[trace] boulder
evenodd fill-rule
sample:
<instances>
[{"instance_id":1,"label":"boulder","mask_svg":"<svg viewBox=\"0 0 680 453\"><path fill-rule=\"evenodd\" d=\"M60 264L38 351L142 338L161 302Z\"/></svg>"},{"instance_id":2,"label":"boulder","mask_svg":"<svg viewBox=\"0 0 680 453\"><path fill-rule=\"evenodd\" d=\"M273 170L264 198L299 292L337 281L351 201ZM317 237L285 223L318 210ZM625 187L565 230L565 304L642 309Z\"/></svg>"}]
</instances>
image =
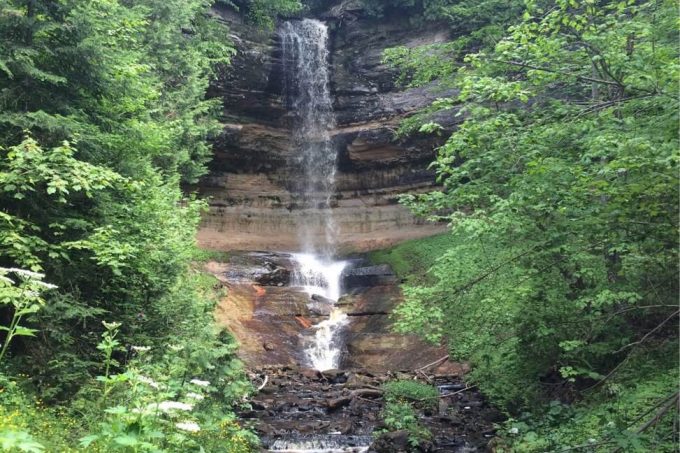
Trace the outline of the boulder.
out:
<instances>
[{"instance_id":1,"label":"boulder","mask_svg":"<svg viewBox=\"0 0 680 453\"><path fill-rule=\"evenodd\" d=\"M409 432L405 430L397 430L399 431L388 432L380 434L369 449L378 453L405 453L410 451L408 439L409 437Z\"/></svg>"},{"instance_id":2,"label":"boulder","mask_svg":"<svg viewBox=\"0 0 680 453\"><path fill-rule=\"evenodd\" d=\"M255 280L259 284L267 286L280 286L287 285L290 281L291 272L290 270L270 262L267 262L265 266L266 271L256 277Z\"/></svg>"},{"instance_id":3,"label":"boulder","mask_svg":"<svg viewBox=\"0 0 680 453\"><path fill-rule=\"evenodd\" d=\"M332 305L336 304L333 300L317 294L313 294L311 297L311 300L317 302Z\"/></svg>"}]
</instances>

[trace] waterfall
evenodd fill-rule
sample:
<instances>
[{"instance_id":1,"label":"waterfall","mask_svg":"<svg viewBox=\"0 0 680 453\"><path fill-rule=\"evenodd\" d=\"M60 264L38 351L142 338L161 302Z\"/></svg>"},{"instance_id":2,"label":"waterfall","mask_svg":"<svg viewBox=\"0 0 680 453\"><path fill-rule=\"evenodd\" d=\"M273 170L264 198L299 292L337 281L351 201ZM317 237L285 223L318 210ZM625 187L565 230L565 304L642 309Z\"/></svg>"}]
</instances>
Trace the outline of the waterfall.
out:
<instances>
[{"instance_id":1,"label":"waterfall","mask_svg":"<svg viewBox=\"0 0 680 453\"><path fill-rule=\"evenodd\" d=\"M329 83L328 56L328 31L326 25L317 20L285 21L280 30L284 71L284 92L287 105L294 118L293 135L296 151L292 166L302 174L292 184L294 194L305 211L298 226L298 237L303 253L293 255L299 267L293 274L293 284L302 288L311 295L318 294L334 304L340 296L340 283L342 271L346 263L334 261L336 230L331 208L331 202L335 189L335 180L337 153L330 139L329 130L335 126ZM348 322L346 315L333 307L329 318L312 327L315 331L313 336L306 341L305 353L310 365L321 370L339 367L341 353L340 346L342 329Z\"/></svg>"},{"instance_id":2,"label":"waterfall","mask_svg":"<svg viewBox=\"0 0 680 453\"><path fill-rule=\"evenodd\" d=\"M334 194L337 153L330 140L329 131L335 124L329 86L328 53L328 34L326 25L317 20L305 19L298 21L291 21L283 23L280 34L281 38L285 79L285 96L289 111L294 115L293 136L297 151L292 164L303 173L294 184L294 193L299 197L303 208L309 211L309 215L300 216L303 220L298 227L298 234L303 252L317 254L330 261L335 252L335 238L337 233L331 209L331 199Z\"/></svg>"}]
</instances>

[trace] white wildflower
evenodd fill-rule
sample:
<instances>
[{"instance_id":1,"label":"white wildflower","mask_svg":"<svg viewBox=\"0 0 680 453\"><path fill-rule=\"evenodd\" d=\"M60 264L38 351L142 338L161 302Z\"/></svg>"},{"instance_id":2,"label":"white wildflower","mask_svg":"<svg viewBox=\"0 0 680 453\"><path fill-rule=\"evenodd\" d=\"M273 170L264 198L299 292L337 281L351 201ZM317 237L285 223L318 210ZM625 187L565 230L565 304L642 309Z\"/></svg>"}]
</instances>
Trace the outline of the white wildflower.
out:
<instances>
[{"instance_id":1,"label":"white wildflower","mask_svg":"<svg viewBox=\"0 0 680 453\"><path fill-rule=\"evenodd\" d=\"M145 376L139 375L138 377L137 375L137 380L142 383L144 383L155 389L159 389L160 385L155 381L151 378Z\"/></svg>"},{"instance_id":2,"label":"white wildflower","mask_svg":"<svg viewBox=\"0 0 680 453\"><path fill-rule=\"evenodd\" d=\"M2 268L7 272L11 272L23 277L27 277L37 279L41 279L45 277L45 275L44 274L31 271L23 269L15 268Z\"/></svg>"},{"instance_id":3,"label":"white wildflower","mask_svg":"<svg viewBox=\"0 0 680 453\"><path fill-rule=\"evenodd\" d=\"M122 324L123 323L117 322L110 322L102 321L102 324L106 329L111 331L119 328Z\"/></svg>"},{"instance_id":4,"label":"white wildflower","mask_svg":"<svg viewBox=\"0 0 680 453\"><path fill-rule=\"evenodd\" d=\"M515 435L519 433L519 429L516 427L514 427L509 430L509 433Z\"/></svg>"},{"instance_id":5,"label":"white wildflower","mask_svg":"<svg viewBox=\"0 0 680 453\"><path fill-rule=\"evenodd\" d=\"M187 397L192 399L199 400L199 401L204 399L204 396L200 394L192 392L191 392L186 395Z\"/></svg>"},{"instance_id":6,"label":"white wildflower","mask_svg":"<svg viewBox=\"0 0 680 453\"><path fill-rule=\"evenodd\" d=\"M179 429L190 432L196 432L200 431L200 427L197 423L189 421L184 421L186 422L180 422L175 424L175 426Z\"/></svg>"},{"instance_id":7,"label":"white wildflower","mask_svg":"<svg viewBox=\"0 0 680 453\"><path fill-rule=\"evenodd\" d=\"M56 285L41 281L37 280L39 281L35 281L34 283L46 289L55 289L59 287Z\"/></svg>"},{"instance_id":8,"label":"white wildflower","mask_svg":"<svg viewBox=\"0 0 680 453\"><path fill-rule=\"evenodd\" d=\"M210 385L210 382L208 381L201 380L197 379L193 379L189 382L191 383L198 386L202 387L206 387Z\"/></svg>"},{"instance_id":9,"label":"white wildflower","mask_svg":"<svg viewBox=\"0 0 680 453\"><path fill-rule=\"evenodd\" d=\"M160 411L164 412L168 412L173 410L190 411L193 409L193 405L185 403L174 401L165 401L151 406L157 407Z\"/></svg>"},{"instance_id":10,"label":"white wildflower","mask_svg":"<svg viewBox=\"0 0 680 453\"><path fill-rule=\"evenodd\" d=\"M141 353L149 351L151 348L152 347L144 346L132 346L132 348L135 352L139 352Z\"/></svg>"},{"instance_id":11,"label":"white wildflower","mask_svg":"<svg viewBox=\"0 0 680 453\"><path fill-rule=\"evenodd\" d=\"M184 348L184 346L180 345L170 345L168 346L172 351L177 352L182 351Z\"/></svg>"}]
</instances>

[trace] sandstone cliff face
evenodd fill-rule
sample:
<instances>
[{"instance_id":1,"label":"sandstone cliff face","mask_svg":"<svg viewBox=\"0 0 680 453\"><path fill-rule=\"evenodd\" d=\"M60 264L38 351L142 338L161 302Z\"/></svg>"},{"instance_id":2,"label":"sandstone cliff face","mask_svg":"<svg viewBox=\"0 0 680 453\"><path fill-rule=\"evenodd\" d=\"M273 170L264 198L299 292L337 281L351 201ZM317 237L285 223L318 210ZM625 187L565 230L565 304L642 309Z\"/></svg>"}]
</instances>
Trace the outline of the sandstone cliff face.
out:
<instances>
[{"instance_id":1,"label":"sandstone cliff face","mask_svg":"<svg viewBox=\"0 0 680 453\"><path fill-rule=\"evenodd\" d=\"M407 18L371 19L358 8L351 10L337 6L319 17L329 24L330 41L331 87L337 124L330 134L338 152L338 169L335 194L332 203L340 250L344 252L379 248L401 240L428 235L443 230L441 225L423 224L396 202L400 194L428 190L434 186L434 176L427 166L434 156L435 141L428 137L394 140L394 131L401 120L443 94L434 87L406 89L395 86L395 73L380 62L384 48L400 45L410 46L442 41L447 38L446 28L430 27L426 30L409 24ZM210 94L224 99L223 132L214 144L215 156L208 176L201 182L200 191L211 198L209 213L205 216L198 238L203 247L222 250L239 249L295 250L299 240L296 234L298 222L321 225L316 213L301 209L292 188L300 173L293 163L296 150L291 138L292 117L285 107L280 42L276 32L266 33L241 24L238 18L223 10L218 12L229 24L239 51L233 63L212 86Z\"/></svg>"}]
</instances>

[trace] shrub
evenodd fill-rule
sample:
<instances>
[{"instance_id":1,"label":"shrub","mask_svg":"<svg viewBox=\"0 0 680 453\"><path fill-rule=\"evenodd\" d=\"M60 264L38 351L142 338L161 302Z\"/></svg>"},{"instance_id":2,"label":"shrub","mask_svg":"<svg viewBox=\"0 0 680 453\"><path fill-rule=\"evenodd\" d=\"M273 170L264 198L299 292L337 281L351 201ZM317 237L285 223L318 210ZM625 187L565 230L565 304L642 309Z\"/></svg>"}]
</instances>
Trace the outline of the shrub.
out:
<instances>
[{"instance_id":1,"label":"shrub","mask_svg":"<svg viewBox=\"0 0 680 453\"><path fill-rule=\"evenodd\" d=\"M383 420L389 431L397 431L404 430L409 432L409 443L412 447L416 447L423 442L432 438L432 433L426 428L421 425L418 420L418 416L415 410L410 404L402 402L388 402L383 410Z\"/></svg>"}]
</instances>

